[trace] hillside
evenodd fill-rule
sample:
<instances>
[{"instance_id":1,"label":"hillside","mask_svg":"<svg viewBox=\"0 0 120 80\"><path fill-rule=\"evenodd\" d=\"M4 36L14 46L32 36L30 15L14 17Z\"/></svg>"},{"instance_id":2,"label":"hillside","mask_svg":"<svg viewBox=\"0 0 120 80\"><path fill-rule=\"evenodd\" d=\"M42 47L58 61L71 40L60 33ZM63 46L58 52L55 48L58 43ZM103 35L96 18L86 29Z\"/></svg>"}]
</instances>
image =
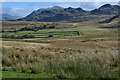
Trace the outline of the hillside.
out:
<instances>
[{"instance_id":1,"label":"hillside","mask_svg":"<svg viewBox=\"0 0 120 80\"><path fill-rule=\"evenodd\" d=\"M9 20L21 18L18 16L13 16L9 14L2 14L2 20Z\"/></svg>"},{"instance_id":2,"label":"hillside","mask_svg":"<svg viewBox=\"0 0 120 80\"><path fill-rule=\"evenodd\" d=\"M102 28L113 29L117 28L116 29L120 28L120 23L119 18L120 20L120 15L116 15L108 19L103 20L97 23L99 23L105 25L104 27L99 27Z\"/></svg>"},{"instance_id":3,"label":"hillside","mask_svg":"<svg viewBox=\"0 0 120 80\"><path fill-rule=\"evenodd\" d=\"M117 15L113 16L113 17L99 22L100 23L109 23L115 20L118 20L120 17L120 15Z\"/></svg>"},{"instance_id":4,"label":"hillside","mask_svg":"<svg viewBox=\"0 0 120 80\"><path fill-rule=\"evenodd\" d=\"M91 11L92 14L101 15L105 15L106 14L107 15L116 14L114 15L118 14L118 10L120 9L120 6L116 5L114 5L106 4L102 6L97 9Z\"/></svg>"},{"instance_id":5,"label":"hillside","mask_svg":"<svg viewBox=\"0 0 120 80\"><path fill-rule=\"evenodd\" d=\"M48 22L80 22L87 21L91 20L98 19L98 20L102 18L102 19L106 18L104 19L110 18L111 15L116 15L118 13L118 9L120 9L120 6L116 5L104 4L106 5L104 5L97 9L90 11L85 10L79 7L80 8L74 8L70 7L66 8L63 8L59 6L55 6L51 8L42 9L38 9L38 10L32 12L32 13L25 17L17 20L20 21L33 21ZM99 15L107 15L103 17L104 16L96 16Z\"/></svg>"}]
</instances>

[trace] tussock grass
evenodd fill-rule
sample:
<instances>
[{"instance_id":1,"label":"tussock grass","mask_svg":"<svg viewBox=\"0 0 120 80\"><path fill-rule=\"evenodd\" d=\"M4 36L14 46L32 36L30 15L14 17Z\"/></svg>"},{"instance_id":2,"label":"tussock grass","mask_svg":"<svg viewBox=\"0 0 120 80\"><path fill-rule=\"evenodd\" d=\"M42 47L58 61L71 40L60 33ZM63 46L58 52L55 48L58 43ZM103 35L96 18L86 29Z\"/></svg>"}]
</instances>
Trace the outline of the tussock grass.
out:
<instances>
[{"instance_id":1,"label":"tussock grass","mask_svg":"<svg viewBox=\"0 0 120 80\"><path fill-rule=\"evenodd\" d=\"M105 29L97 28L103 26L104 28L104 25L95 24L91 23L60 23L30 22L13 22L5 21L7 22L3 22L3 28L5 31L16 30L28 26L26 27L31 27L31 25L35 25L38 26L46 24L48 25L55 24L58 29L40 30L38 32L44 33L48 34L48 32L73 31L78 31L82 33L82 36L66 36L58 37L42 38L22 39L8 39L11 40L5 39L4 38L3 45L2 51L3 55L2 60L3 66L2 70L9 73L11 71L19 72L14 75L18 75L18 73L24 73L26 74L20 74L23 75L34 74L35 79L36 78L40 77L39 76L38 74L42 73L55 74L54 78L118 78L118 50L117 42L118 44L117 37L118 37L117 33L117 29ZM32 32L26 31L23 31L16 33L16 35L26 34ZM33 77L29 75L28 77ZM49 75L47 78L50 77Z\"/></svg>"},{"instance_id":2,"label":"tussock grass","mask_svg":"<svg viewBox=\"0 0 120 80\"><path fill-rule=\"evenodd\" d=\"M102 78L100 77L107 78L114 78L118 77L117 73L118 69L117 70L118 64L118 56L117 51L115 48L111 49L108 49L106 52L104 48L103 50L102 48L98 50L96 49L82 50L84 49L77 49L57 48L53 48L37 47L33 48L21 47L5 47L4 45L3 50L3 61L2 59L3 66L3 70L6 71L15 71L25 73L31 73L35 74L44 72L47 73L56 74L56 77L69 78Z\"/></svg>"}]
</instances>

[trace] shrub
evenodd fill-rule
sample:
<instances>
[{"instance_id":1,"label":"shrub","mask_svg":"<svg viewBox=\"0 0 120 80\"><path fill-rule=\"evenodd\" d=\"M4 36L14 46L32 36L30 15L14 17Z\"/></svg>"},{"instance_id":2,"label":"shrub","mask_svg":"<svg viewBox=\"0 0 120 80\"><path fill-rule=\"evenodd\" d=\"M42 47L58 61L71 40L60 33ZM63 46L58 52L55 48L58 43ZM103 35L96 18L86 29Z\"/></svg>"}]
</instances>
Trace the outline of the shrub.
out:
<instances>
[{"instance_id":1,"label":"shrub","mask_svg":"<svg viewBox=\"0 0 120 80\"><path fill-rule=\"evenodd\" d=\"M53 37L53 35L49 35L48 37Z\"/></svg>"},{"instance_id":2,"label":"shrub","mask_svg":"<svg viewBox=\"0 0 120 80\"><path fill-rule=\"evenodd\" d=\"M3 33L2 38L15 38L17 36L13 35L4 34Z\"/></svg>"},{"instance_id":3,"label":"shrub","mask_svg":"<svg viewBox=\"0 0 120 80\"><path fill-rule=\"evenodd\" d=\"M25 34L21 36L17 36L17 38L21 39L26 38L36 38L34 37L36 36L32 35Z\"/></svg>"}]
</instances>

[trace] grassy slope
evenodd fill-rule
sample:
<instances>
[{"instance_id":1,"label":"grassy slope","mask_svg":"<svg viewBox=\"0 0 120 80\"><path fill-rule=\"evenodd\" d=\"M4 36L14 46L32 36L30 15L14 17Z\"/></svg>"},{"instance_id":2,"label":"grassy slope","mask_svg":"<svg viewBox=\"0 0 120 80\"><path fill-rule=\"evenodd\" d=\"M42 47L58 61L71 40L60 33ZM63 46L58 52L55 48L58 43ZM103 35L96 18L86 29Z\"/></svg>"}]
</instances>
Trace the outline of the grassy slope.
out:
<instances>
[{"instance_id":1,"label":"grassy slope","mask_svg":"<svg viewBox=\"0 0 120 80\"><path fill-rule=\"evenodd\" d=\"M34 74L30 73L23 73L10 71L2 71L2 75L3 73L2 78L54 78L54 75L43 73Z\"/></svg>"}]
</instances>

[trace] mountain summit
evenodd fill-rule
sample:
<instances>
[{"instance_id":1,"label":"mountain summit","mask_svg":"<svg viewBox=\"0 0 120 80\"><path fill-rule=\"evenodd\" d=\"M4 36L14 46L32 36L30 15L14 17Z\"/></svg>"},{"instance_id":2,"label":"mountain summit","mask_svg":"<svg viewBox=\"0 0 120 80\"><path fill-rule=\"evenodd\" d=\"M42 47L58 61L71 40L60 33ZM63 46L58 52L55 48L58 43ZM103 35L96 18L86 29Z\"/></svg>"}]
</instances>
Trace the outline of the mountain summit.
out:
<instances>
[{"instance_id":1,"label":"mountain summit","mask_svg":"<svg viewBox=\"0 0 120 80\"><path fill-rule=\"evenodd\" d=\"M120 6L116 5L115 5L106 4L102 6L97 9L90 11L83 10L83 9L79 7L80 8L73 8L71 7L65 8L58 6L54 6L50 8L43 9L39 9L35 11L34 11L30 14L27 16L23 18L17 20L24 21L34 21L49 22L53 22L66 21L68 22L72 20L73 21L78 21L76 22L92 19L99 17L95 15L117 15L118 13L119 8L120 10Z\"/></svg>"},{"instance_id":2,"label":"mountain summit","mask_svg":"<svg viewBox=\"0 0 120 80\"><path fill-rule=\"evenodd\" d=\"M118 13L119 8L120 10L120 6L116 5L106 4L102 6L97 9L96 9L90 12L93 14L99 15L97 14L104 15L117 15Z\"/></svg>"},{"instance_id":3,"label":"mountain summit","mask_svg":"<svg viewBox=\"0 0 120 80\"><path fill-rule=\"evenodd\" d=\"M63 7L59 6L55 6L51 7L51 9L63 9Z\"/></svg>"}]
</instances>

